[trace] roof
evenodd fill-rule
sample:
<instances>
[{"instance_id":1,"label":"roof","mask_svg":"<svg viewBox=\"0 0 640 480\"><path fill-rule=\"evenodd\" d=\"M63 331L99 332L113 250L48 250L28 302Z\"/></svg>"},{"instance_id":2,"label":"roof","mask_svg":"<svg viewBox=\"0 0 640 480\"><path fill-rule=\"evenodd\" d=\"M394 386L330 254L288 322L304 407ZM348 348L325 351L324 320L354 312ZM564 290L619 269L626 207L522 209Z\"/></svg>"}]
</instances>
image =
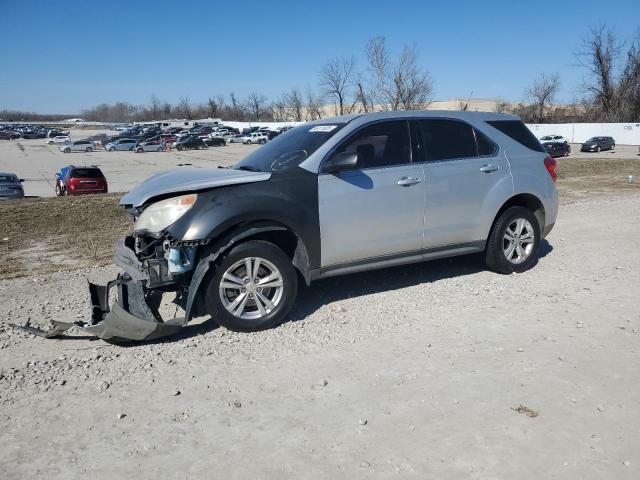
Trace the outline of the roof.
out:
<instances>
[{"instance_id":1,"label":"roof","mask_svg":"<svg viewBox=\"0 0 640 480\"><path fill-rule=\"evenodd\" d=\"M354 114L323 118L309 123L316 124L341 123L348 123L356 119L363 121L368 121L401 118L437 118L441 117L446 118L486 120L520 120L515 115L493 112L466 111L446 110L401 110L399 111L385 111L361 114Z\"/></svg>"}]
</instances>

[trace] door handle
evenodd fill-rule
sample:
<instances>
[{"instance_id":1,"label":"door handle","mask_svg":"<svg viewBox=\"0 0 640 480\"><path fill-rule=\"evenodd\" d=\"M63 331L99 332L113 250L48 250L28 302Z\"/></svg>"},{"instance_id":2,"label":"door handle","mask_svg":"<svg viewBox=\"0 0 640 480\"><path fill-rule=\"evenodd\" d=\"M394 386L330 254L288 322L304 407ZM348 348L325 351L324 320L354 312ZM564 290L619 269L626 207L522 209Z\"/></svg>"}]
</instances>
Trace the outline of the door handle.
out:
<instances>
[{"instance_id":1,"label":"door handle","mask_svg":"<svg viewBox=\"0 0 640 480\"><path fill-rule=\"evenodd\" d=\"M397 181L397 185L401 186L406 187L412 186L417 184L420 183L421 179L420 178L408 177L402 177Z\"/></svg>"},{"instance_id":2,"label":"door handle","mask_svg":"<svg viewBox=\"0 0 640 480\"><path fill-rule=\"evenodd\" d=\"M490 164L484 164L480 169L481 172L486 173L491 173L496 171L500 168L496 165Z\"/></svg>"}]
</instances>

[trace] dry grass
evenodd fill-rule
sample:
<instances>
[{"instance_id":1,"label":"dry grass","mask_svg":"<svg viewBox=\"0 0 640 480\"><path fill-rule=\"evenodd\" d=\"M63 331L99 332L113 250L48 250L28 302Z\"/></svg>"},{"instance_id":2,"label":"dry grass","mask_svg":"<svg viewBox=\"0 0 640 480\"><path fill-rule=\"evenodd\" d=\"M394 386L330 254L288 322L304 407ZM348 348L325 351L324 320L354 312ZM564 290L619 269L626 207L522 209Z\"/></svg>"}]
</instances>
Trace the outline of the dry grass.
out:
<instances>
[{"instance_id":1,"label":"dry grass","mask_svg":"<svg viewBox=\"0 0 640 480\"><path fill-rule=\"evenodd\" d=\"M105 265L111 262L115 240L131 229L131 221L118 204L119 195L90 195L92 196L32 199L26 199L22 201L0 202L0 218L2 222L2 232L0 236L0 278L10 278L30 274L61 270L68 270L86 266Z\"/></svg>"},{"instance_id":2,"label":"dry grass","mask_svg":"<svg viewBox=\"0 0 640 480\"><path fill-rule=\"evenodd\" d=\"M536 418L539 414L540 413L528 407L523 405L520 405L516 408L512 408L515 412L523 414L531 418Z\"/></svg>"},{"instance_id":3,"label":"dry grass","mask_svg":"<svg viewBox=\"0 0 640 480\"><path fill-rule=\"evenodd\" d=\"M558 175L557 186L561 200L565 202L578 200L583 198L617 194L639 193L640 187L640 157L636 158L624 159L592 158L587 159L579 158L556 158ZM628 175L634 175L634 183L628 184Z\"/></svg>"}]
</instances>

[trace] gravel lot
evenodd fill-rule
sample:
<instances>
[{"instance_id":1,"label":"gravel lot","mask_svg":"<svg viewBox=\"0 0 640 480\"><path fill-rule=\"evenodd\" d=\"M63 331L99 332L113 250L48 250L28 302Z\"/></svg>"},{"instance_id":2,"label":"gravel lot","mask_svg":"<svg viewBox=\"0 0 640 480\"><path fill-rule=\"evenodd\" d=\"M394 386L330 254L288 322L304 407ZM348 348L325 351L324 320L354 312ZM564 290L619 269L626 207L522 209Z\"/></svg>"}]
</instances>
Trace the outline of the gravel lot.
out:
<instances>
[{"instance_id":1,"label":"gravel lot","mask_svg":"<svg viewBox=\"0 0 640 480\"><path fill-rule=\"evenodd\" d=\"M187 164L194 167L211 168L232 165L259 146L256 145L229 144L224 147L211 147L205 150L150 152L139 154L132 152L109 152L102 150L89 153L77 152L66 154L59 151L59 145L46 145L44 139L20 139L12 141L0 141L0 170L15 173L26 180L24 184L25 194L32 196L54 196L55 174L61 167L71 164L80 165L89 164L98 165L107 179L110 192L126 192L155 173ZM118 132L103 130L97 131L89 130L71 130L71 140L78 140L99 133L113 135Z\"/></svg>"},{"instance_id":2,"label":"gravel lot","mask_svg":"<svg viewBox=\"0 0 640 480\"><path fill-rule=\"evenodd\" d=\"M273 330L252 334L231 333L206 321L165 342L124 347L91 340L79 334L62 341L35 338L6 326L10 322L44 325L49 318L76 319L88 315L85 278L106 282L116 271L110 267L0 281L0 462L3 478L213 478L390 478L597 478L640 479L640 348L640 256L635 239L640 235L640 194L577 201L561 207L557 226L543 246L539 265L522 275L502 276L485 270L478 255L324 280L302 290L291 321ZM144 159L164 156L144 153Z\"/></svg>"}]
</instances>

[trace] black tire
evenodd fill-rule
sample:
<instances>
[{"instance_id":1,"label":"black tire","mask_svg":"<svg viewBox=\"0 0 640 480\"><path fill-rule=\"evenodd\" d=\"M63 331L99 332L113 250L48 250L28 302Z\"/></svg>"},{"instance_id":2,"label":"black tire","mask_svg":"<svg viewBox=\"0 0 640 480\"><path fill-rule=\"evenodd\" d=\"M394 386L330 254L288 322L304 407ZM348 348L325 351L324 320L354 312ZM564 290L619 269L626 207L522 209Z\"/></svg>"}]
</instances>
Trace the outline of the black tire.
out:
<instances>
[{"instance_id":1,"label":"black tire","mask_svg":"<svg viewBox=\"0 0 640 480\"><path fill-rule=\"evenodd\" d=\"M91 153L92 151L91 147L87 147L85 150L86 153Z\"/></svg>"},{"instance_id":2,"label":"black tire","mask_svg":"<svg viewBox=\"0 0 640 480\"><path fill-rule=\"evenodd\" d=\"M112 147L108 150L111 152L115 152L116 148L115 150L115 147Z\"/></svg>"},{"instance_id":3,"label":"black tire","mask_svg":"<svg viewBox=\"0 0 640 480\"><path fill-rule=\"evenodd\" d=\"M66 148L62 151L65 153L70 153L70 149L68 148Z\"/></svg>"},{"instance_id":4,"label":"black tire","mask_svg":"<svg viewBox=\"0 0 640 480\"><path fill-rule=\"evenodd\" d=\"M601 147L599 146L598 145L596 151L599 152L601 152Z\"/></svg>"},{"instance_id":5,"label":"black tire","mask_svg":"<svg viewBox=\"0 0 640 480\"><path fill-rule=\"evenodd\" d=\"M538 220L535 216L532 211L524 207L515 206L507 209L501 214L495 222L487 241L485 256L486 265L491 269L500 273L509 274L514 272L518 273L526 271L536 264L538 257L538 250L541 234L541 229ZM533 235L534 239L532 248L525 260L520 263L515 263L507 259L505 251L506 246L505 234L507 230L518 219L524 219L528 221L533 230Z\"/></svg>"},{"instance_id":6,"label":"black tire","mask_svg":"<svg viewBox=\"0 0 640 480\"><path fill-rule=\"evenodd\" d=\"M59 183L56 183L55 190L55 195L59 197L64 195L62 194L64 194L62 189L61 188Z\"/></svg>"},{"instance_id":7,"label":"black tire","mask_svg":"<svg viewBox=\"0 0 640 480\"><path fill-rule=\"evenodd\" d=\"M293 306L296 298L298 278L291 261L280 248L267 241L251 240L234 247L220 259L216 264L205 293L205 304L208 312L216 322L230 330L241 332L252 332L271 328L283 322ZM279 271L282 277L282 295L280 300L272 311L258 319L244 319L234 315L225 308L222 301L219 289L223 274L237 262L248 257L258 257L272 263Z\"/></svg>"}]
</instances>

